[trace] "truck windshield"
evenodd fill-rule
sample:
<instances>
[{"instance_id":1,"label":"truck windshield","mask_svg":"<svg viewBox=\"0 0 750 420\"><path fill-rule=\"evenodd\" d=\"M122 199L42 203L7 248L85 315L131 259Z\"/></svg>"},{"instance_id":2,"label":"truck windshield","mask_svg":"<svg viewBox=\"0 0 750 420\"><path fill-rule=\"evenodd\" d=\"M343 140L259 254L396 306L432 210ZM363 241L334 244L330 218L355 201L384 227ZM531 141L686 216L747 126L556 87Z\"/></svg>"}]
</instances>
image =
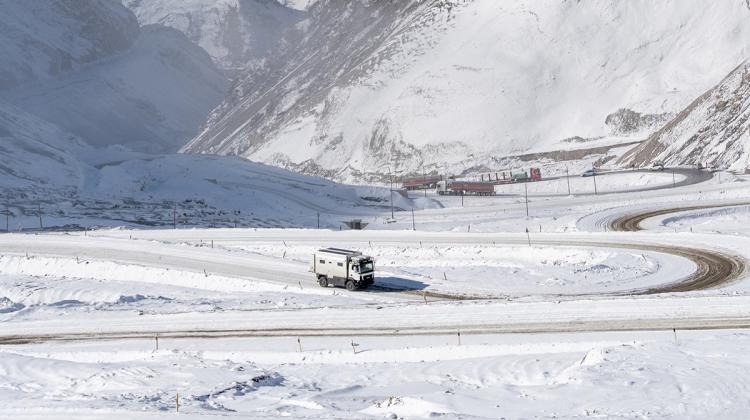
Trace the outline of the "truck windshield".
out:
<instances>
[{"instance_id":1,"label":"truck windshield","mask_svg":"<svg viewBox=\"0 0 750 420\"><path fill-rule=\"evenodd\" d=\"M365 273L370 272L374 270L374 265L372 261L368 261L360 264L359 271L361 273Z\"/></svg>"}]
</instances>

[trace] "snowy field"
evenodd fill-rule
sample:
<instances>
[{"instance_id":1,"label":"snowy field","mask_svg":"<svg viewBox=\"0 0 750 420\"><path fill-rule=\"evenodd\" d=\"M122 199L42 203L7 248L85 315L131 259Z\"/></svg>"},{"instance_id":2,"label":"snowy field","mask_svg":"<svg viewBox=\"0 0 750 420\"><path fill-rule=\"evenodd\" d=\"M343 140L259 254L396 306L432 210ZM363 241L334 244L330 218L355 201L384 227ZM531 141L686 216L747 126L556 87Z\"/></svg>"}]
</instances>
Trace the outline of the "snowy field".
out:
<instances>
[{"instance_id":1,"label":"snowy field","mask_svg":"<svg viewBox=\"0 0 750 420\"><path fill-rule=\"evenodd\" d=\"M605 232L607 224L621 215L658 208L734 202L750 199L750 186L741 178L723 177L693 185L632 193L535 196L528 204L514 196L468 198L423 196L412 221L411 200L401 201L392 224L388 206L362 208L362 218L372 224L364 231L247 228L143 230L111 228L82 232L0 235L0 418L160 418L177 412L185 418L583 418L744 418L750 407L747 382L739 373L749 369L750 286L743 271L735 281L705 290L639 295L650 288L677 283L698 273L696 263L671 251L682 247L750 258L750 238L722 235L746 213L744 206L667 214L643 223L648 232ZM308 269L311 252L326 245L358 249L376 258L377 288L357 292L319 287ZM610 187L658 187L672 180L657 172L638 181L631 174L611 175ZM691 223L682 225L676 234L671 223Z\"/></svg>"},{"instance_id":2,"label":"snowy field","mask_svg":"<svg viewBox=\"0 0 750 420\"><path fill-rule=\"evenodd\" d=\"M728 418L743 418L750 408L748 381L739 373L750 369L750 360L746 357L750 336L744 331L678 332L676 336L671 332L644 333L550 334L531 336L462 336L460 347L456 336L400 337L303 338L301 353L295 338L229 339L206 341L160 339L158 351L153 340L130 340L113 343L61 343L32 345L4 350L0 363L0 399L14 403L0 407L0 415L16 418L51 416L83 418L159 418L176 415L178 398L180 418L281 418L664 418Z\"/></svg>"}]
</instances>

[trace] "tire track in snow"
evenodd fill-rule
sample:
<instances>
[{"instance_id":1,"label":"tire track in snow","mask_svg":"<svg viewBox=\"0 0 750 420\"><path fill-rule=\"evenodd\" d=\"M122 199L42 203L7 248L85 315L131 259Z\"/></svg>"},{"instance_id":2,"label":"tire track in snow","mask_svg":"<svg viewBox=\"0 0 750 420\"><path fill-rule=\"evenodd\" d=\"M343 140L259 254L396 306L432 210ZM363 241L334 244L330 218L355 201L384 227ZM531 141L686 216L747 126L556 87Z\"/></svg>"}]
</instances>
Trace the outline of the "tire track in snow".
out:
<instances>
[{"instance_id":1,"label":"tire track in snow","mask_svg":"<svg viewBox=\"0 0 750 420\"><path fill-rule=\"evenodd\" d=\"M443 325L431 325L422 327L364 328L351 327L333 328L277 328L255 329L203 329L113 332L42 334L16 335L0 336L0 345L18 345L51 342L101 341L110 341L144 339L152 340L156 337L163 339L207 339L230 338L271 337L347 337L370 336L430 336L439 335L454 336L458 330L463 335L568 333L643 331L703 330L738 329L750 329L750 317L729 317L725 318L703 317L666 318L619 320L594 319L590 320L570 320L533 323L520 323L471 325L467 324Z\"/></svg>"},{"instance_id":2,"label":"tire track in snow","mask_svg":"<svg viewBox=\"0 0 750 420\"><path fill-rule=\"evenodd\" d=\"M670 247L672 254L689 259L697 265L698 269L693 275L683 281L668 285L647 289L646 294L681 292L710 289L730 283L740 277L746 271L746 264L743 258L713 250L693 248L678 248ZM610 230L625 232L636 232L644 230L640 223L647 219L673 213L696 210L734 206L750 203L731 203L733 204L702 205L664 208L623 215L609 222Z\"/></svg>"}]
</instances>

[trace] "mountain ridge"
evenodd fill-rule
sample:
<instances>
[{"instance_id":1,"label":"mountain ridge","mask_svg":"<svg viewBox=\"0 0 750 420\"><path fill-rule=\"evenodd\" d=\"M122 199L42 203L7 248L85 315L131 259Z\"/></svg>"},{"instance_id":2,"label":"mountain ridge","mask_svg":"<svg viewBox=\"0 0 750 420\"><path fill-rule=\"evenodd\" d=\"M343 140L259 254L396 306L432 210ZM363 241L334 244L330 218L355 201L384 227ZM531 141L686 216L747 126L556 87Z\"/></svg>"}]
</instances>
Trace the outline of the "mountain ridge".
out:
<instances>
[{"instance_id":1,"label":"mountain ridge","mask_svg":"<svg viewBox=\"0 0 750 420\"><path fill-rule=\"evenodd\" d=\"M750 31L745 23L750 13L743 0L710 5L700 1L614 2L516 2L440 0L341 6L335 1L321 0L308 10L308 17L285 35L284 45L267 69L237 82L223 104L213 110L201 133L183 148L182 152L237 155L293 169L321 171L340 180L368 179L366 173L383 173L388 165L407 173L446 166L458 168L489 164L506 156L539 153L566 148L568 138L603 138L610 143L629 143L646 138L643 130L613 133L606 118L622 108L644 115L662 116L678 112L750 54Z\"/></svg>"}]
</instances>

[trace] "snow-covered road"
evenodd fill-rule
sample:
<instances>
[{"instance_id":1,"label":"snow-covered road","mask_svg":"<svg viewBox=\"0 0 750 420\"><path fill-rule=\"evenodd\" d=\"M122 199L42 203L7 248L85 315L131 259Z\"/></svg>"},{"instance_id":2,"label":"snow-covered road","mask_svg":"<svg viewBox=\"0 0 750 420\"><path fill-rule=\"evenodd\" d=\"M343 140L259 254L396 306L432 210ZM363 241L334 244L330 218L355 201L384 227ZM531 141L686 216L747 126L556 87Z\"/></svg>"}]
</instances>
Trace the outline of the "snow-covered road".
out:
<instances>
[{"instance_id":1,"label":"snow-covered road","mask_svg":"<svg viewBox=\"0 0 750 420\"><path fill-rule=\"evenodd\" d=\"M613 232L613 220L634 220L660 209L684 210L689 206L721 206L748 201L750 194L743 182L724 184L712 182L666 190L608 196L534 197L529 218L524 216L525 203L509 197L468 200L462 209L454 198L444 199L445 208L414 212L417 232L402 211L396 223L372 224L373 230L249 229L106 230L70 233L10 234L0 236L0 398L13 403L0 409L0 416L32 415L61 408L82 417L100 410L133 419L133 412L159 413L173 409L176 392L183 398L187 417L235 411L267 416L290 414L299 417L428 417L438 413L453 419L470 414L496 418L495 395L506 408L514 395L533 395L542 386L550 399L584 391L593 396L600 381L641 377L663 397L675 386L693 389L686 404L699 404L708 413L728 413L732 410L712 408L706 383L685 378L661 365L673 362L681 372L697 367L719 373L715 382L746 365L738 356L746 350L745 329L750 328L750 290L744 265L750 254L750 236L669 230L646 218L641 232ZM308 255L319 246L355 247L375 256L382 289L362 292L319 287L308 270ZM602 389L645 401L655 397L607 382ZM726 393L733 402L748 389L742 382ZM580 415L556 401L563 418ZM87 408L71 412L71 400ZM40 392L46 396L43 405L34 404ZM681 412L665 408L657 413Z\"/></svg>"}]
</instances>

